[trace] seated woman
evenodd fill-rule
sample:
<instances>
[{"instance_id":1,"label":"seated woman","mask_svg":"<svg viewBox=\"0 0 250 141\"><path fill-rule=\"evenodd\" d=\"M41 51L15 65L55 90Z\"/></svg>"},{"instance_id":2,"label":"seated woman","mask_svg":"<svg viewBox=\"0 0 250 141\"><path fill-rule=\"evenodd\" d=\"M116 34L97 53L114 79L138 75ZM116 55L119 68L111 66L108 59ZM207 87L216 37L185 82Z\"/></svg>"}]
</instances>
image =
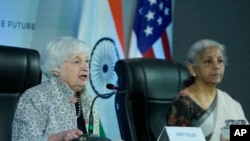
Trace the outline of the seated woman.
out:
<instances>
[{"instance_id":1,"label":"seated woman","mask_svg":"<svg viewBox=\"0 0 250 141\"><path fill-rule=\"evenodd\" d=\"M22 94L19 100L13 121L12 130L12 140L15 141L70 141L83 135L88 133L86 128L90 127L94 134L99 135L99 117L95 105L93 109L94 123L94 127L88 124L90 109L92 102L92 98L86 88L89 78L89 63L90 47L82 41L72 37L60 37L51 41L44 47L41 55L40 66L42 71L48 78L48 80L42 82L42 83L27 90Z\"/></svg>"},{"instance_id":2,"label":"seated woman","mask_svg":"<svg viewBox=\"0 0 250 141\"><path fill-rule=\"evenodd\" d=\"M225 124L225 120L231 119L236 120L242 119L247 121L240 103L235 100L227 93L217 88L217 86L222 80L227 62L227 58L225 54L225 47L221 44L217 42L212 40L205 39L199 41L192 45L187 55L187 67L191 75L190 76L189 80L186 81L185 85L186 87L178 93L174 100L170 109L167 114L167 122L168 126L185 126L200 127L202 130L206 139L212 141L220 141L220 130Z\"/></svg>"}]
</instances>

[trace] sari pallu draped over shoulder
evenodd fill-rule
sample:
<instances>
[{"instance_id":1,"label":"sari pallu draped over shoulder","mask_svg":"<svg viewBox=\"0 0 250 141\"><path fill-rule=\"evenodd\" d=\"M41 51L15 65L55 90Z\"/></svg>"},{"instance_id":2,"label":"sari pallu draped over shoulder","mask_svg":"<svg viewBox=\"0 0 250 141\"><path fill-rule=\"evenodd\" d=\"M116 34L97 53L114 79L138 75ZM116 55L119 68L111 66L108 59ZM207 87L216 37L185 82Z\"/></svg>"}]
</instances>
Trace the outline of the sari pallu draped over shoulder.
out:
<instances>
[{"instance_id":1,"label":"sari pallu draped over shoulder","mask_svg":"<svg viewBox=\"0 0 250 141\"><path fill-rule=\"evenodd\" d=\"M217 95L215 99L207 111L202 115L200 119L192 123L193 126L201 128L205 137L207 141L220 141L220 130L224 125L225 127L225 120L231 119L233 120L237 120L242 119L246 120L248 125L248 121L245 116L241 105L238 101L234 100L230 95L223 91L219 89L217 89Z\"/></svg>"},{"instance_id":2,"label":"sari pallu draped over shoulder","mask_svg":"<svg viewBox=\"0 0 250 141\"><path fill-rule=\"evenodd\" d=\"M217 105L217 95L216 97L210 106L207 110L201 117L200 119L196 121L191 123L193 125L191 126L199 127L201 128L204 135L207 141L208 140L209 140L213 132L214 128L214 119L215 121L214 116L215 118L214 113L214 111Z\"/></svg>"}]
</instances>

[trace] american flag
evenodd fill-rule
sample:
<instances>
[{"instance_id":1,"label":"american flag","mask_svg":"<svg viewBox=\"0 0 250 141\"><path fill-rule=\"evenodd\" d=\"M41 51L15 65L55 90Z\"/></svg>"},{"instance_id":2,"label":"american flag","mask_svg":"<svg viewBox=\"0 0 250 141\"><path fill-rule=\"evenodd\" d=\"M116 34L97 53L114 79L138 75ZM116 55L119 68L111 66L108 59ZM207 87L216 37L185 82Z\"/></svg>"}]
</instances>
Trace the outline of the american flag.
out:
<instances>
[{"instance_id":1,"label":"american flag","mask_svg":"<svg viewBox=\"0 0 250 141\"><path fill-rule=\"evenodd\" d=\"M138 0L136 12L134 25L130 42L129 54L128 57L131 58L137 57L152 58L160 58L171 59L172 53L172 4L171 0Z\"/></svg>"}]
</instances>

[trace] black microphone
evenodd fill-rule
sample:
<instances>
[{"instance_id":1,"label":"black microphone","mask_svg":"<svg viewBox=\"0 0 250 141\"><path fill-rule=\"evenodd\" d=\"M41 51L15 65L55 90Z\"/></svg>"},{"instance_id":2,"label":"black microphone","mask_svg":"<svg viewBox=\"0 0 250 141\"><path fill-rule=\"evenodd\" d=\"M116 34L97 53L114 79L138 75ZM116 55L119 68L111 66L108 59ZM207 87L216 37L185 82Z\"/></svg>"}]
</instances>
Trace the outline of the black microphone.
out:
<instances>
[{"instance_id":1,"label":"black microphone","mask_svg":"<svg viewBox=\"0 0 250 141\"><path fill-rule=\"evenodd\" d=\"M114 94L119 94L117 93L119 92L112 91L114 92L103 94L97 94L94 98L91 104L89 118L89 120L88 133L81 136L72 140L73 141L112 141L109 139L104 137L100 137L96 135L93 134L94 126L93 111L93 107L95 102L98 97L105 99L109 98ZM108 84L107 83L106 88L112 90L116 90L119 88L112 84ZM122 91L120 92L119 93L123 93L126 91Z\"/></svg>"},{"instance_id":2,"label":"black microphone","mask_svg":"<svg viewBox=\"0 0 250 141\"><path fill-rule=\"evenodd\" d=\"M114 90L118 90L118 87L112 84L108 83L106 86L107 89Z\"/></svg>"},{"instance_id":3,"label":"black microphone","mask_svg":"<svg viewBox=\"0 0 250 141\"><path fill-rule=\"evenodd\" d=\"M105 99L110 98L112 95L117 94L119 93L114 91L113 92L104 94L97 94L94 98L91 104L89 117L89 121L88 132L89 134L93 134L94 123L93 122L93 107L95 102L98 97ZM118 87L112 84L108 84L107 83L106 88L112 90L117 90L118 88ZM124 91L120 91L122 92L118 92L120 93L124 93Z\"/></svg>"}]
</instances>

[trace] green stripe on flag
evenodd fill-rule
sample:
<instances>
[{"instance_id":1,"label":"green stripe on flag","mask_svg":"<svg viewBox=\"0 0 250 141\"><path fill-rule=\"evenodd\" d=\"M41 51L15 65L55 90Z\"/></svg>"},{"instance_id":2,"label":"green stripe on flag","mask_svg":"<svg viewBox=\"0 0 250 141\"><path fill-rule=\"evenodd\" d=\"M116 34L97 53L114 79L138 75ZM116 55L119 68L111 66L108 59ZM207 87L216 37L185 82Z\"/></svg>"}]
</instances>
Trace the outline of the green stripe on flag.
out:
<instances>
[{"instance_id":1,"label":"green stripe on flag","mask_svg":"<svg viewBox=\"0 0 250 141\"><path fill-rule=\"evenodd\" d=\"M100 137L106 137L102 124L100 120L99 119L100 130L99 128L100 132Z\"/></svg>"}]
</instances>

